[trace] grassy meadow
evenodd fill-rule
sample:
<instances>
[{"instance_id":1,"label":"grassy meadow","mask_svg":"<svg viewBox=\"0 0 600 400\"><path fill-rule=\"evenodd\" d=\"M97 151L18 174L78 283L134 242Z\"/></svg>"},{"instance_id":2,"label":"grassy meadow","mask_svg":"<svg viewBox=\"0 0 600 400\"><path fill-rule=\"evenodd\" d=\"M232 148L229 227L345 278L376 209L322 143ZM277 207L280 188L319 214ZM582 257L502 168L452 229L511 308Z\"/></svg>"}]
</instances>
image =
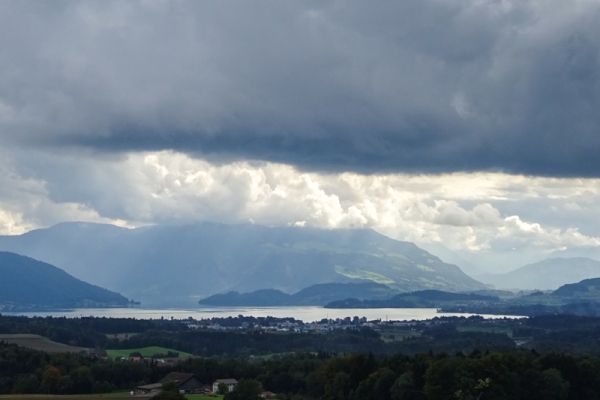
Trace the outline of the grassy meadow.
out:
<instances>
[{"instance_id":1,"label":"grassy meadow","mask_svg":"<svg viewBox=\"0 0 600 400\"><path fill-rule=\"evenodd\" d=\"M183 358L192 357L191 354L173 349L155 346L151 346L151 347L128 349L107 350L107 356L112 358L123 357L128 357L131 353L135 352L139 352L142 356L146 357L150 357L156 354L162 354L166 355L168 351L175 352L179 353L179 358Z\"/></svg>"}]
</instances>

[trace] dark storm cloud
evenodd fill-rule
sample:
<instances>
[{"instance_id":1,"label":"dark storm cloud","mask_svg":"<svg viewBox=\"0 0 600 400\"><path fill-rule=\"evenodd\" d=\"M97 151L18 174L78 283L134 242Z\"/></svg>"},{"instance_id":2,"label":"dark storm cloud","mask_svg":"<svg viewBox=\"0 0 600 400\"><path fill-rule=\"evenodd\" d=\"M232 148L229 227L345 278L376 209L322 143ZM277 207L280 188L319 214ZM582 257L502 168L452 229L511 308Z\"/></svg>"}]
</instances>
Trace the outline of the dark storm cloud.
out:
<instances>
[{"instance_id":1,"label":"dark storm cloud","mask_svg":"<svg viewBox=\"0 0 600 400\"><path fill-rule=\"evenodd\" d=\"M213 159L259 159L293 164L308 169L328 170L433 172L491 170L540 175L600 176L598 153L600 149L600 4L574 0L549 1L411 0L399 2L183 2L4 2L0 6L0 139L14 146L82 146L109 152L172 149Z\"/></svg>"}]
</instances>

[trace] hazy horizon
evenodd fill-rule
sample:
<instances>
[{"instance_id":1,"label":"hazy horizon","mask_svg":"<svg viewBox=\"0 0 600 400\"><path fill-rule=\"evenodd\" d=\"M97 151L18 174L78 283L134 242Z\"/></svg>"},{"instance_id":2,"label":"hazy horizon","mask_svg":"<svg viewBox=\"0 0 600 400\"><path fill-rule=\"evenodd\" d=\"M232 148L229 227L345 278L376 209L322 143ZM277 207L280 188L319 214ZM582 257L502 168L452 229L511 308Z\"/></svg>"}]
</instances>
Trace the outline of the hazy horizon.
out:
<instances>
[{"instance_id":1,"label":"hazy horizon","mask_svg":"<svg viewBox=\"0 0 600 400\"><path fill-rule=\"evenodd\" d=\"M478 279L484 275L495 275L517 270L523 267L538 263L546 260L557 259L564 259L585 258L600 261L600 253L595 253L588 251L575 251L555 253L548 255L541 255L531 257L529 261L523 260L521 264L504 265L505 268L491 269L487 269L478 264L478 259L462 252L452 251L445 247L441 242L417 243L418 246L447 263L459 266L468 276ZM107 225L130 230L132 229L158 227L162 226L179 227L191 226L204 223L223 224L235 226L236 225L256 225L266 227L279 227L258 224L250 222L240 224L211 221L189 222L184 222L168 224L151 224L139 226L127 226L116 224L101 222L71 221L57 223L48 227L39 229L49 229L62 224L92 224ZM315 229L336 230L340 229L344 230L353 229L373 229L365 227L363 228L313 228ZM0 237L5 236L20 236L37 229L32 229L31 231L10 235L0 235ZM383 233L377 232L387 237L395 239ZM305 228L296 224L295 228Z\"/></svg>"}]
</instances>

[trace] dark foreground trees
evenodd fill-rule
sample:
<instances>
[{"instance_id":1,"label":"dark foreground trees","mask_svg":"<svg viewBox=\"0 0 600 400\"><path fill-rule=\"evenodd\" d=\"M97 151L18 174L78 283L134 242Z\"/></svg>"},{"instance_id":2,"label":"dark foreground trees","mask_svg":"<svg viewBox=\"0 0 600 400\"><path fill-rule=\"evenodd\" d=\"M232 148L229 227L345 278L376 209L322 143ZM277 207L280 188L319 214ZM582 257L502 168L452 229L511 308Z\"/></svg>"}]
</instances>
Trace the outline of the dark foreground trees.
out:
<instances>
[{"instance_id":1,"label":"dark foreground trees","mask_svg":"<svg viewBox=\"0 0 600 400\"><path fill-rule=\"evenodd\" d=\"M116 389L130 390L138 385L156 382L173 370L193 373L207 384L219 378L237 378L240 382L236 390L226 395L226 400L257 399L261 390L271 391L283 398L298 400L307 399L342 400L452 400L458 399L533 400L588 400L600 398L600 356L574 356L554 353L542 354L529 350L514 350L500 352L461 354L429 354L381 356L370 354L335 355L324 353L300 353L268 358L235 358L221 357L188 359L172 368L164 368L139 362L118 362L72 354L47 354L0 343L0 393L50 393L67 394L108 392Z\"/></svg>"},{"instance_id":2,"label":"dark foreground trees","mask_svg":"<svg viewBox=\"0 0 600 400\"><path fill-rule=\"evenodd\" d=\"M232 391L225 394L224 400L261 400L261 383L255 380L251 379L242 379L238 384Z\"/></svg>"},{"instance_id":3,"label":"dark foreground trees","mask_svg":"<svg viewBox=\"0 0 600 400\"><path fill-rule=\"evenodd\" d=\"M89 354L48 354L0 342L0 394L16 393L65 394L104 393L116 390L130 390L139 385L157 382L171 371L194 373L201 381L210 384L220 378L258 381L264 390L276 393L283 399L414 400L461 399L554 399L583 400L600 398L600 319L569 316L544 316L521 320L487 321L475 319L435 319L420 328L419 337L407 337L402 340L385 341L373 330L337 331L326 334L265 333L257 331L239 332L194 331L177 321L155 322L93 318L73 319L0 317L0 333L37 333L67 343L100 347L134 349L147 346L162 346L205 356L183 360L174 366L163 367L156 362L134 362L106 359ZM527 338L528 349L516 348L515 341L505 333L508 328L514 337ZM130 337L120 341L112 333L127 329Z\"/></svg>"}]
</instances>

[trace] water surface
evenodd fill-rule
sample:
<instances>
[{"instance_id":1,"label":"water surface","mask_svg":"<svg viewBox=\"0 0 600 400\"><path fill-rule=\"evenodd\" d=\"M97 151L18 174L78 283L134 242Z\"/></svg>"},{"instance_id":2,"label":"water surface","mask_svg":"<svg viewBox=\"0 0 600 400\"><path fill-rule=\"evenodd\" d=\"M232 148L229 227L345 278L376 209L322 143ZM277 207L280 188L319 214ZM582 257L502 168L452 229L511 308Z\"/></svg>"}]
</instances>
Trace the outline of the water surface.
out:
<instances>
[{"instance_id":1,"label":"water surface","mask_svg":"<svg viewBox=\"0 0 600 400\"><path fill-rule=\"evenodd\" d=\"M270 316L279 318L290 317L307 322L318 321L325 318L365 317L369 320L423 320L445 316L471 316L480 314L456 313L439 313L433 308L392 308L370 309L328 309L316 306L293 306L289 307L207 307L191 309L155 309L133 308L89 308L57 311L12 313L3 313L7 315L46 316L75 318L92 316L99 317L149 319L184 319L191 318L196 319L217 318L244 316L265 317ZM515 318L515 316L493 315L481 314L485 318Z\"/></svg>"}]
</instances>

